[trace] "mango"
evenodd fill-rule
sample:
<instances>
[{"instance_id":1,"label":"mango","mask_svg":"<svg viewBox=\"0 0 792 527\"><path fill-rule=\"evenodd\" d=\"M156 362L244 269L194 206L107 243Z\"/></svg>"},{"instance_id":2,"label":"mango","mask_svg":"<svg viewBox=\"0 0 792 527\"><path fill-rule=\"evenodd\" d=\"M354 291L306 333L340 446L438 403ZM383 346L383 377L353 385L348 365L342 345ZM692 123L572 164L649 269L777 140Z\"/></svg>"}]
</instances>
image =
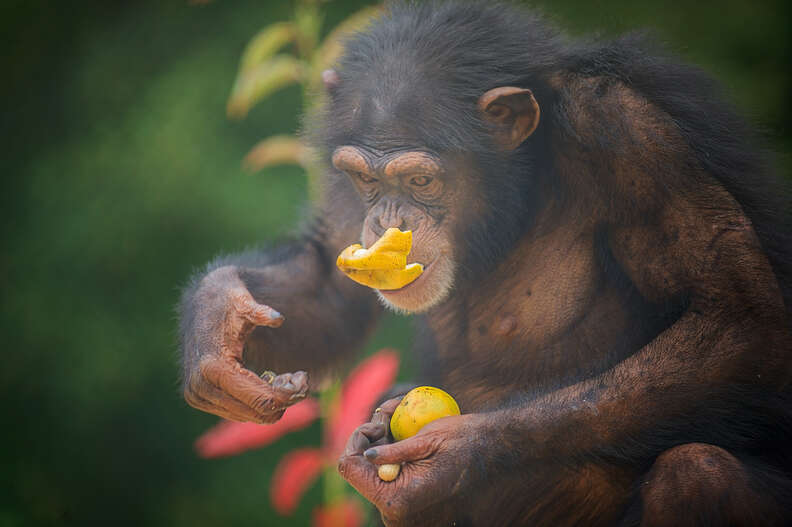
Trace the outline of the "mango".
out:
<instances>
[{"instance_id":1,"label":"mango","mask_svg":"<svg viewBox=\"0 0 792 527\"><path fill-rule=\"evenodd\" d=\"M395 440L399 441L411 437L427 424L442 417L460 415L460 410L458 405L451 395L439 388L428 386L420 386L408 392L399 404L392 415L390 422L390 430Z\"/></svg>"},{"instance_id":2,"label":"mango","mask_svg":"<svg viewBox=\"0 0 792 527\"><path fill-rule=\"evenodd\" d=\"M407 285L419 277L423 271L423 265L419 263L407 264L407 256L411 250L412 240L412 231L403 232L396 228L389 228L370 248L365 249L359 244L353 244L344 249L339 255L336 262L337 266L346 276L360 284L376 289L385 290L391 290L398 289Z\"/></svg>"}]
</instances>

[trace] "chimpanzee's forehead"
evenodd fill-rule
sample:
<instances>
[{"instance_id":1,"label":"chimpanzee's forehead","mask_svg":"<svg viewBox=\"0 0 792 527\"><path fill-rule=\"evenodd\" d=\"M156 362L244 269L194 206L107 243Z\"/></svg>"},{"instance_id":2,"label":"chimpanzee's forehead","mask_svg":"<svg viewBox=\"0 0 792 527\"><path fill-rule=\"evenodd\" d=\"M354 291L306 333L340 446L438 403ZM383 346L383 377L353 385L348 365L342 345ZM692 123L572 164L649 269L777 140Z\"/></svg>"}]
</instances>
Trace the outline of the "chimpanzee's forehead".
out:
<instances>
[{"instance_id":1,"label":"chimpanzee's forehead","mask_svg":"<svg viewBox=\"0 0 792 527\"><path fill-rule=\"evenodd\" d=\"M341 145L335 149L335 151L347 147L352 147L362 155L367 158L373 160L381 160L386 161L400 156L405 153L411 152L416 153L422 153L434 158L440 157L440 153L432 150L416 143L408 142L401 143L389 140L378 142L372 142L364 140L352 140L347 144Z\"/></svg>"},{"instance_id":2,"label":"chimpanzee's forehead","mask_svg":"<svg viewBox=\"0 0 792 527\"><path fill-rule=\"evenodd\" d=\"M409 84L382 76L381 85L373 85L371 79L345 78L342 73L341 85L327 112L325 127L327 132L326 145L331 149L346 144L360 145L374 151L387 152L392 150L421 149L437 152L470 150L477 143L479 128L474 116L476 111L475 100L463 100L450 94L443 94L441 89L432 91L432 78L415 79Z\"/></svg>"},{"instance_id":3,"label":"chimpanzee's forehead","mask_svg":"<svg viewBox=\"0 0 792 527\"><path fill-rule=\"evenodd\" d=\"M387 101L359 97L351 106L339 108L339 125L343 122L346 126L345 134L348 140L373 152L385 153L390 151L421 147L428 147L428 139L423 132L421 125L407 112L400 112L399 108Z\"/></svg>"},{"instance_id":4,"label":"chimpanzee's forehead","mask_svg":"<svg viewBox=\"0 0 792 527\"><path fill-rule=\"evenodd\" d=\"M533 16L522 16L493 2L428 2L424 3L396 2L391 4L387 13L362 32L345 42L345 52L336 65L337 79L321 131L325 145L332 146L348 143L353 138L383 145L404 143L421 145L437 150L489 152L489 131L480 118L476 102L487 91L498 86L519 86L533 89L533 78L556 67L554 59L561 42Z\"/></svg>"}]
</instances>

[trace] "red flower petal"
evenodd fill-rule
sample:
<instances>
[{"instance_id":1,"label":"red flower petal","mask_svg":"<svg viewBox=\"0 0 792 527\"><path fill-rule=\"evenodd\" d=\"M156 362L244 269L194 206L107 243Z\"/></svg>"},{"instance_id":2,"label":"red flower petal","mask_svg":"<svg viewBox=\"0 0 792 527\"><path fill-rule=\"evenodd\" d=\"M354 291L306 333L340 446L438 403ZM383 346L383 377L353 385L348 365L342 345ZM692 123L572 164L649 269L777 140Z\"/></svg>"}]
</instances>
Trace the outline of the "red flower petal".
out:
<instances>
[{"instance_id":1,"label":"red flower petal","mask_svg":"<svg viewBox=\"0 0 792 527\"><path fill-rule=\"evenodd\" d=\"M275 470L270 487L270 497L275 510L282 515L287 515L292 513L296 507L299 500L310 485L317 477L322 467L323 458L320 449L306 448L292 451L282 458Z\"/></svg>"},{"instance_id":2,"label":"red flower petal","mask_svg":"<svg viewBox=\"0 0 792 527\"><path fill-rule=\"evenodd\" d=\"M357 366L349 375L343 385L340 404L332 414L329 420L326 435L329 439L330 455L335 456L342 451L347 440L356 427L368 420L374 405L382 395L394 383L399 365L399 355L395 350L385 349L373 355Z\"/></svg>"},{"instance_id":3,"label":"red flower petal","mask_svg":"<svg viewBox=\"0 0 792 527\"><path fill-rule=\"evenodd\" d=\"M328 506L318 507L313 511L313 527L359 527L363 525L364 517L364 512L360 504L357 500L349 498L343 501L340 501Z\"/></svg>"},{"instance_id":4,"label":"red flower petal","mask_svg":"<svg viewBox=\"0 0 792 527\"><path fill-rule=\"evenodd\" d=\"M275 423L264 425L249 422L243 423L228 421L224 421L210 429L197 439L195 443L195 448L199 456L205 458L213 458L234 455L250 449L262 447L271 443L287 433L304 428L317 418L319 411L319 406L316 400L308 398L288 408L282 418Z\"/></svg>"}]
</instances>

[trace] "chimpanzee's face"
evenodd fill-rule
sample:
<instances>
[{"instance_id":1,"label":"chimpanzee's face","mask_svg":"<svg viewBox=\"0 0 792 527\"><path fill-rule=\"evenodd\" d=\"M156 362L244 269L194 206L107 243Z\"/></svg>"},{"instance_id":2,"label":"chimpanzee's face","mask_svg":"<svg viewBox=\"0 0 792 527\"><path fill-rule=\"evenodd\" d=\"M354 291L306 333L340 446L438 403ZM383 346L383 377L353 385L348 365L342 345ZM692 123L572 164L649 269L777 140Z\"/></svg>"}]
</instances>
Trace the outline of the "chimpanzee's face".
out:
<instances>
[{"instance_id":1,"label":"chimpanzee's face","mask_svg":"<svg viewBox=\"0 0 792 527\"><path fill-rule=\"evenodd\" d=\"M346 96L340 92L338 75L331 71L324 78L330 92L335 92L340 105L329 114L339 116L338 127L353 130L361 123L371 129L368 133L378 138L335 147L331 160L335 168L347 173L368 208L360 241L368 248L390 227L413 231L413 246L407 260L423 264L424 272L414 281L398 290L380 290L379 295L385 304L396 309L411 312L426 311L446 298L451 291L459 262L467 262L470 255L468 235L483 215L481 195L482 189L474 186L481 181L482 170L471 154L441 155L415 145L403 146L401 137L413 137L409 127L402 127L394 112L386 108L415 107L414 101L388 105L377 99L349 92ZM479 97L477 108L471 106L470 113L477 112L491 128L495 145L501 153L513 151L533 133L539 122L539 106L529 88L504 86L487 90ZM349 86L357 86L357 82L349 81ZM382 133L389 129L393 135Z\"/></svg>"},{"instance_id":2,"label":"chimpanzee's face","mask_svg":"<svg viewBox=\"0 0 792 527\"><path fill-rule=\"evenodd\" d=\"M436 154L424 150L405 148L382 151L362 146L342 146L333 151L332 164L351 179L367 208L361 239L363 246L370 247L388 228L395 227L403 231L412 230L413 244L407 263L419 262L424 266L424 273L411 283L397 290L379 291L379 295L385 304L396 309L411 312L425 311L445 299L451 290L454 278L455 260L453 233L458 232L460 195L464 190L457 177L451 185L452 166Z\"/></svg>"}]
</instances>

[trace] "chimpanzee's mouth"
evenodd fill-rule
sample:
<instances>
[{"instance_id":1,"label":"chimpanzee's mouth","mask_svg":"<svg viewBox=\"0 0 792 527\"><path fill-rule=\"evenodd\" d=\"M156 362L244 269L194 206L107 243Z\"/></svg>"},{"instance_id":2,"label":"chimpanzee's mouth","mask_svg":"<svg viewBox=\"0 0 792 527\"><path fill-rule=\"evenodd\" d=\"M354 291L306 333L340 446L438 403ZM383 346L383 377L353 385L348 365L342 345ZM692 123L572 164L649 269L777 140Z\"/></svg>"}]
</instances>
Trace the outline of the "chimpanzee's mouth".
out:
<instances>
[{"instance_id":1,"label":"chimpanzee's mouth","mask_svg":"<svg viewBox=\"0 0 792 527\"><path fill-rule=\"evenodd\" d=\"M432 266L439 256L437 256L430 262L423 267L423 273L414 280L408 284L398 289L382 290L377 290L381 293L387 296L387 295L401 292L409 289L416 284L423 281L429 273ZM407 262L410 263L417 263L415 262Z\"/></svg>"}]
</instances>

